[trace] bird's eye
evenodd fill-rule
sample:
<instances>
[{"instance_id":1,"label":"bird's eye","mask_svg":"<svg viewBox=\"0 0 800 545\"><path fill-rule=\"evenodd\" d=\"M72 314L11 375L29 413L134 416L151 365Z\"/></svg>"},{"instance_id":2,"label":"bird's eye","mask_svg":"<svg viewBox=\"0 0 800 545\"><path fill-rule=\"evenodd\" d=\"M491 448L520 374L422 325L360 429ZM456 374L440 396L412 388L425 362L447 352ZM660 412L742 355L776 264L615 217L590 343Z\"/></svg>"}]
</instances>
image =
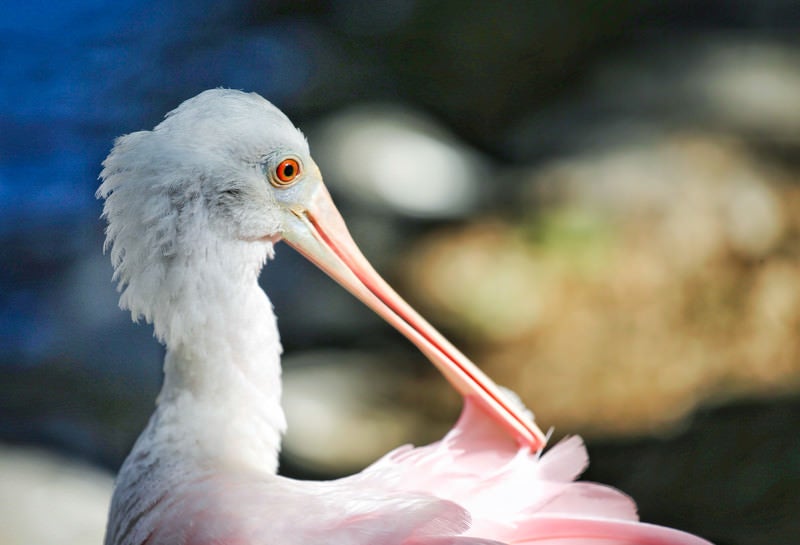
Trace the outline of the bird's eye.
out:
<instances>
[{"instance_id":1,"label":"bird's eye","mask_svg":"<svg viewBox=\"0 0 800 545\"><path fill-rule=\"evenodd\" d=\"M276 187L284 187L289 185L295 181L300 172L300 164L296 159L288 158L280 162L275 169L273 175L270 177L273 185Z\"/></svg>"}]
</instances>

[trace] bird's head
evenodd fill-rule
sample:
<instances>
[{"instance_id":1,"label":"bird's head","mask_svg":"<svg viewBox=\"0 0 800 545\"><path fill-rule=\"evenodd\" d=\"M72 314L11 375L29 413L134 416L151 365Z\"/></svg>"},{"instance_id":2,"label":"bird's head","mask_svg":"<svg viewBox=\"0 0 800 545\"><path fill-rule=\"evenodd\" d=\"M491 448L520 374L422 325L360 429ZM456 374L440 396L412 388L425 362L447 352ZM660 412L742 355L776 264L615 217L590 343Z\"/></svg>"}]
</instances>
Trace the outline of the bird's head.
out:
<instances>
[{"instance_id":1,"label":"bird's head","mask_svg":"<svg viewBox=\"0 0 800 545\"><path fill-rule=\"evenodd\" d=\"M105 199L103 214L108 223L106 245L110 250L121 295L120 306L154 324L162 341L159 307L166 301L177 298L196 282L197 275L212 274L229 277L232 284L239 282L241 272L254 278L271 252L273 244L283 236L303 232L306 208L320 194L327 194L319 170L310 155L305 137L280 110L258 95L215 88L182 103L151 131L139 131L120 137L104 162L97 196Z\"/></svg>"},{"instance_id":2,"label":"bird's head","mask_svg":"<svg viewBox=\"0 0 800 545\"><path fill-rule=\"evenodd\" d=\"M204 92L180 105L152 130L132 133L118 138L113 149L103 164L102 183L96 194L105 199L104 214L109 224L107 245L113 248L112 256L121 284L131 281L124 267L132 250L140 259L142 252L168 258L194 253L206 243L220 244L229 241L274 241L286 230L285 221L292 221L291 207L307 198L313 188L321 186L321 175L310 156L307 141L283 113L258 95L229 90L217 89Z\"/></svg>"},{"instance_id":3,"label":"bird's head","mask_svg":"<svg viewBox=\"0 0 800 545\"><path fill-rule=\"evenodd\" d=\"M182 104L151 131L136 132L119 138L104 164L98 196L105 199L104 215L108 222L107 241L122 294L121 305L152 322L154 308L168 304L171 293L179 292L188 277L198 273L198 258L204 268L240 269L255 277L275 242L284 239L370 307L416 344L464 396L473 396L522 442L536 448L543 445L543 435L519 408L510 403L494 384L396 294L371 267L353 241L322 180L321 173L311 157L306 139L281 111L256 94L221 89L206 91Z\"/></svg>"}]
</instances>

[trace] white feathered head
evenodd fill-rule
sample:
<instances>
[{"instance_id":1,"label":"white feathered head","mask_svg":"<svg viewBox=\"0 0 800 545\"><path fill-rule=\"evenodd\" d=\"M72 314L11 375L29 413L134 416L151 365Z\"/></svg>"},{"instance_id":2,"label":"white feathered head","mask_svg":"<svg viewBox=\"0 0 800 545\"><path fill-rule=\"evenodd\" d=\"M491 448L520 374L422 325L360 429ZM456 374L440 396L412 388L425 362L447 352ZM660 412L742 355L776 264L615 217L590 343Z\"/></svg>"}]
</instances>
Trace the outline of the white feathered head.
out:
<instances>
[{"instance_id":1,"label":"white feathered head","mask_svg":"<svg viewBox=\"0 0 800 545\"><path fill-rule=\"evenodd\" d=\"M135 320L142 316L149 322L158 321L159 309L181 294L191 275L216 268L227 275L242 272L228 269L235 266L255 275L272 249L272 242L280 236L286 216L285 195L279 195L269 181L276 164L286 157L297 157L300 162L312 165L306 140L283 113L259 95L230 90L208 90L181 104L151 131L140 131L120 137L104 162L97 197L105 199L103 214L108 223L105 248L110 248L115 280L121 293L120 306L129 309ZM163 339L158 322L155 333ZM197 266L197 260L206 261L202 267Z\"/></svg>"}]
</instances>

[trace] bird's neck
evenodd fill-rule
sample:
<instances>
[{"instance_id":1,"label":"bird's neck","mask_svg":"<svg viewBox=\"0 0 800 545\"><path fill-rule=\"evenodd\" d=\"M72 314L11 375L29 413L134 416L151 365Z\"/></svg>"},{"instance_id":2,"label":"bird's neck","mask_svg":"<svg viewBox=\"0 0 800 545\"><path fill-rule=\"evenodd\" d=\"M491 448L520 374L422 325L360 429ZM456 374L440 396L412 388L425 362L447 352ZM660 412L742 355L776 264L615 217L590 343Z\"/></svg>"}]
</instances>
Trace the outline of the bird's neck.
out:
<instances>
[{"instance_id":1,"label":"bird's neck","mask_svg":"<svg viewBox=\"0 0 800 545\"><path fill-rule=\"evenodd\" d=\"M253 267L227 267L223 261L231 256L215 256L216 266L203 268L198 263L189 263L186 269L196 276L187 280L184 289L173 295L164 368L164 384L158 399L158 407L148 430L153 442L167 455L180 457L185 463L194 461L202 465L275 472L281 436L286 426L281 405L280 358L281 348L272 305L256 280L263 260Z\"/></svg>"}]
</instances>

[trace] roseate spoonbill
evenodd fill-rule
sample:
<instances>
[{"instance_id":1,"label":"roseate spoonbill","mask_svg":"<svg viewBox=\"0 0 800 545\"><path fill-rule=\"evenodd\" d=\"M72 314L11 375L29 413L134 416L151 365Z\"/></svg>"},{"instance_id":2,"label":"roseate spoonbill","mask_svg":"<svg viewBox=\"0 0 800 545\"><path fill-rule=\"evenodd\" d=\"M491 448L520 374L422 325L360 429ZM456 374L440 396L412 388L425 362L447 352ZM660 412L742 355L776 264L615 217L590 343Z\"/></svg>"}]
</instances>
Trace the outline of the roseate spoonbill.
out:
<instances>
[{"instance_id":1,"label":"roseate spoonbill","mask_svg":"<svg viewBox=\"0 0 800 545\"><path fill-rule=\"evenodd\" d=\"M153 129L121 136L104 162L98 196L104 198L107 241L121 294L120 305L154 325L155 336L167 346L163 385L154 414L120 470L110 510L105 545L384 544L432 545L508 543L708 545L707 541L678 531L637 522L634 502L618 491L592 483L572 482L588 462L582 442L574 436L541 455L545 438L521 405L506 395L394 293L361 256L327 192L304 138L283 113L257 94L220 89L207 91L181 104ZM358 474L329 482L298 481L276 475L277 457L285 422L280 403L280 343L271 304L257 282L259 272L281 237L314 262L413 341L466 399L459 423L440 442L421 448L401 447Z\"/></svg>"}]
</instances>

